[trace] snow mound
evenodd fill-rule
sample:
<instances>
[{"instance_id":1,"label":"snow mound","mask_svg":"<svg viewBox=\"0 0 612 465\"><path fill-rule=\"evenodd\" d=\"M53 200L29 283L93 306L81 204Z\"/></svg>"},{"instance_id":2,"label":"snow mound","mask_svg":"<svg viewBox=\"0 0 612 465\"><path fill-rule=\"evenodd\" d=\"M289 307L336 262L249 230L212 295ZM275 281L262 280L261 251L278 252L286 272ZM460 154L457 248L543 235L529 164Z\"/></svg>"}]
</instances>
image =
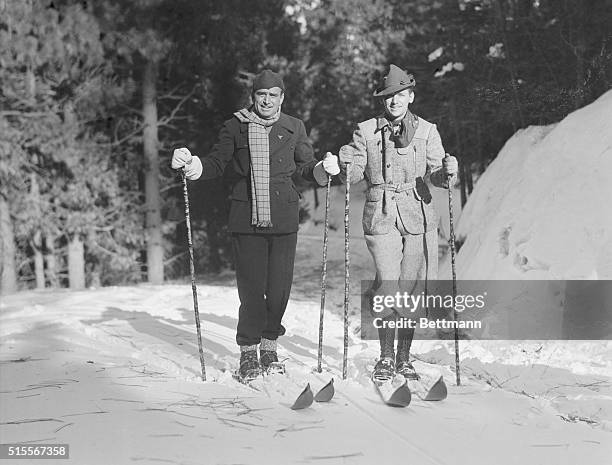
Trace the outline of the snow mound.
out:
<instances>
[{"instance_id":1,"label":"snow mound","mask_svg":"<svg viewBox=\"0 0 612 465\"><path fill-rule=\"evenodd\" d=\"M508 141L480 179L467 203L457 226L457 238L464 242L457 257L457 273L463 279L612 279L612 210L606 200L612 198L612 182L608 179L612 169L612 90L593 103L572 113L558 124L544 127L531 127L519 131Z\"/></svg>"}]
</instances>

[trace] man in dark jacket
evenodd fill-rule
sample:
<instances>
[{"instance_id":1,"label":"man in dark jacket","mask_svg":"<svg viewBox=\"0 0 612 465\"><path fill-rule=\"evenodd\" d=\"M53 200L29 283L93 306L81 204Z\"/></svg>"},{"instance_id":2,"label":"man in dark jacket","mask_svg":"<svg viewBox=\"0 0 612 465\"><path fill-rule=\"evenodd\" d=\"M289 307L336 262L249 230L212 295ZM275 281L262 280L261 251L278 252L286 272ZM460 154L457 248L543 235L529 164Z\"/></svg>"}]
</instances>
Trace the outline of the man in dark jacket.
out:
<instances>
[{"instance_id":1,"label":"man in dark jacket","mask_svg":"<svg viewBox=\"0 0 612 465\"><path fill-rule=\"evenodd\" d=\"M328 156L321 162L316 161L302 121L281 112L285 89L281 76L269 70L265 70L255 77L252 92L253 105L237 112L222 126L217 143L207 157L192 156L187 148L175 149L172 160L172 168L185 168L187 179L211 179L222 175L229 163L237 179L232 188L232 199L228 225L231 232L240 305L236 339L241 351L239 375L246 379L253 379L264 370L285 371L278 361L276 346L277 338L286 332L281 321L287 305L292 283L299 217L299 195L292 181L292 174L297 173L305 179L325 186L328 176L340 173L336 156ZM258 344L261 352L258 360L257 351Z\"/></svg>"}]
</instances>

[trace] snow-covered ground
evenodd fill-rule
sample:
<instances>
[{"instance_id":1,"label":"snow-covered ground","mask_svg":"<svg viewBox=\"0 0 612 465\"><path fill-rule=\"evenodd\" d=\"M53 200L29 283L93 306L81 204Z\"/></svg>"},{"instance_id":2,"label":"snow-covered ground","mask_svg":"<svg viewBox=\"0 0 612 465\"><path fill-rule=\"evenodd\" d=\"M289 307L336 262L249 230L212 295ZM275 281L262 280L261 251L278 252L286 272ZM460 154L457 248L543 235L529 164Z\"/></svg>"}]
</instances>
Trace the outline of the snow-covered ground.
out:
<instances>
[{"instance_id":1,"label":"snow-covered ground","mask_svg":"<svg viewBox=\"0 0 612 465\"><path fill-rule=\"evenodd\" d=\"M256 392L233 381L228 369L235 367L238 353L234 340L237 296L233 286L199 286L208 382L201 381L189 285L169 285L98 289L80 292L27 292L3 299L1 332L0 435L3 443L70 443L72 464L155 463L213 464L369 463L411 459L416 464L609 463L612 440L610 378L599 374L578 374L567 368L546 366L546 353L535 356L542 364L522 365L489 360L492 356L483 349L482 357L463 359L463 387L454 387L449 350L444 344L419 342L415 351L420 358L441 364L451 393L445 402L429 404L415 399L408 408L399 410L381 405L366 378L377 354L376 343L351 337L349 379L341 382L342 344L342 321L330 311L326 317L325 370L320 377L310 374L316 364L318 303L294 299L287 312L288 333L282 340L280 352L286 355L290 382L264 384L267 392ZM304 411L292 411L288 407L308 380L316 390L333 375L338 393L330 404L316 404ZM570 358L561 341L556 346Z\"/></svg>"},{"instance_id":2,"label":"snow-covered ground","mask_svg":"<svg viewBox=\"0 0 612 465\"><path fill-rule=\"evenodd\" d=\"M95 464L154 463L199 464L358 464L404 462L419 464L612 464L612 343L607 341L461 341L462 386L455 386L453 345L443 341L414 341L417 369L436 364L449 386L449 398L437 404L415 400L404 410L382 405L367 378L378 354L378 342L359 339L359 280L373 278L372 265L361 234L362 188L355 187L351 209L351 319L348 380L342 381L343 232L342 191L334 188L329 254L328 295L325 320L324 373L315 375L317 352L322 224L309 223L300 233L293 295L284 322L289 332L280 340L280 355L287 357L288 378L268 379L257 392L231 379L239 354L234 339L239 298L230 277L217 277L214 284L200 278L198 288L208 381L201 382L190 285L186 284L104 288L75 292L65 291L25 292L1 298L0 309L0 443L68 443L71 458L56 463ZM612 92L553 127L529 128L515 135L480 180L456 228L465 241L458 257L459 278L490 279L610 278L610 211L604 200L612 195L609 181L612 140ZM288 407L308 381L315 390L334 377L337 394L331 402L295 412ZM435 198L445 208L443 192Z\"/></svg>"}]
</instances>

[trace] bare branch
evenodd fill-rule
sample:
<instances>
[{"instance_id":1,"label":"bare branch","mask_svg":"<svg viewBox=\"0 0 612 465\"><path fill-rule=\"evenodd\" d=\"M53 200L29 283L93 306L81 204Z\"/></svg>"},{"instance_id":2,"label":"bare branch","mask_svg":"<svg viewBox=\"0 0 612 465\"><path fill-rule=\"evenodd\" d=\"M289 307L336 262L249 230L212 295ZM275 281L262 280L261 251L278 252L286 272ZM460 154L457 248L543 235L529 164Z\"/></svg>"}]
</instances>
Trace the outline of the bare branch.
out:
<instances>
[{"instance_id":1,"label":"bare branch","mask_svg":"<svg viewBox=\"0 0 612 465\"><path fill-rule=\"evenodd\" d=\"M50 112L38 112L18 111L0 111L0 116L12 116L33 117L41 117L48 116Z\"/></svg>"},{"instance_id":2,"label":"bare branch","mask_svg":"<svg viewBox=\"0 0 612 465\"><path fill-rule=\"evenodd\" d=\"M160 193L163 193L172 189L177 188L182 186L182 183L172 183L160 189Z\"/></svg>"},{"instance_id":3,"label":"bare branch","mask_svg":"<svg viewBox=\"0 0 612 465\"><path fill-rule=\"evenodd\" d=\"M123 143L132 138L143 131L145 124L141 123L136 129L129 133L125 136L118 140L116 140L110 143L111 146L115 146L123 144Z\"/></svg>"},{"instance_id":4,"label":"bare branch","mask_svg":"<svg viewBox=\"0 0 612 465\"><path fill-rule=\"evenodd\" d=\"M166 93L158 96L158 100L169 99L178 99L183 98L179 95L176 95L175 92L181 87L183 83L180 83L177 85L172 89Z\"/></svg>"},{"instance_id":5,"label":"bare branch","mask_svg":"<svg viewBox=\"0 0 612 465\"><path fill-rule=\"evenodd\" d=\"M177 118L176 115L180 110L183 105L195 92L195 85L190 92L182 97L175 107L168 116L162 118L158 120L158 125L166 125Z\"/></svg>"}]
</instances>

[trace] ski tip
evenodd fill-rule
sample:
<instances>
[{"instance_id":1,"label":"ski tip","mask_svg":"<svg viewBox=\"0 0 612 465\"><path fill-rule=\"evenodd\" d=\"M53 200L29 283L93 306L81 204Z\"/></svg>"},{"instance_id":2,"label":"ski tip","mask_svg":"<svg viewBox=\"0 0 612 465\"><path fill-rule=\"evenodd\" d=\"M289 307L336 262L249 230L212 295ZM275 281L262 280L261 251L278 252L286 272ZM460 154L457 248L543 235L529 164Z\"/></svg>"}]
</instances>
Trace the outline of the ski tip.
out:
<instances>
[{"instance_id":1,"label":"ski tip","mask_svg":"<svg viewBox=\"0 0 612 465\"><path fill-rule=\"evenodd\" d=\"M397 378L387 381L373 380L373 383L382 400L386 405L394 407L405 407L409 405L412 399L412 393L406 381L403 377Z\"/></svg>"},{"instance_id":2,"label":"ski tip","mask_svg":"<svg viewBox=\"0 0 612 465\"><path fill-rule=\"evenodd\" d=\"M335 390L333 382L333 377L324 387L320 389L314 397L315 402L329 402L333 397L335 393Z\"/></svg>"},{"instance_id":3,"label":"ski tip","mask_svg":"<svg viewBox=\"0 0 612 465\"><path fill-rule=\"evenodd\" d=\"M405 407L409 405L412 397L411 392L407 385L403 385L397 388L386 402L388 405L396 407Z\"/></svg>"},{"instance_id":4,"label":"ski tip","mask_svg":"<svg viewBox=\"0 0 612 465\"><path fill-rule=\"evenodd\" d=\"M426 401L440 401L446 399L448 392L447 387L441 375L439 378L430 389L424 399Z\"/></svg>"},{"instance_id":5,"label":"ski tip","mask_svg":"<svg viewBox=\"0 0 612 465\"><path fill-rule=\"evenodd\" d=\"M310 406L313 402L313 394L309 382L302 392L297 398L294 403L291 407L292 410L298 410L306 408Z\"/></svg>"}]
</instances>

